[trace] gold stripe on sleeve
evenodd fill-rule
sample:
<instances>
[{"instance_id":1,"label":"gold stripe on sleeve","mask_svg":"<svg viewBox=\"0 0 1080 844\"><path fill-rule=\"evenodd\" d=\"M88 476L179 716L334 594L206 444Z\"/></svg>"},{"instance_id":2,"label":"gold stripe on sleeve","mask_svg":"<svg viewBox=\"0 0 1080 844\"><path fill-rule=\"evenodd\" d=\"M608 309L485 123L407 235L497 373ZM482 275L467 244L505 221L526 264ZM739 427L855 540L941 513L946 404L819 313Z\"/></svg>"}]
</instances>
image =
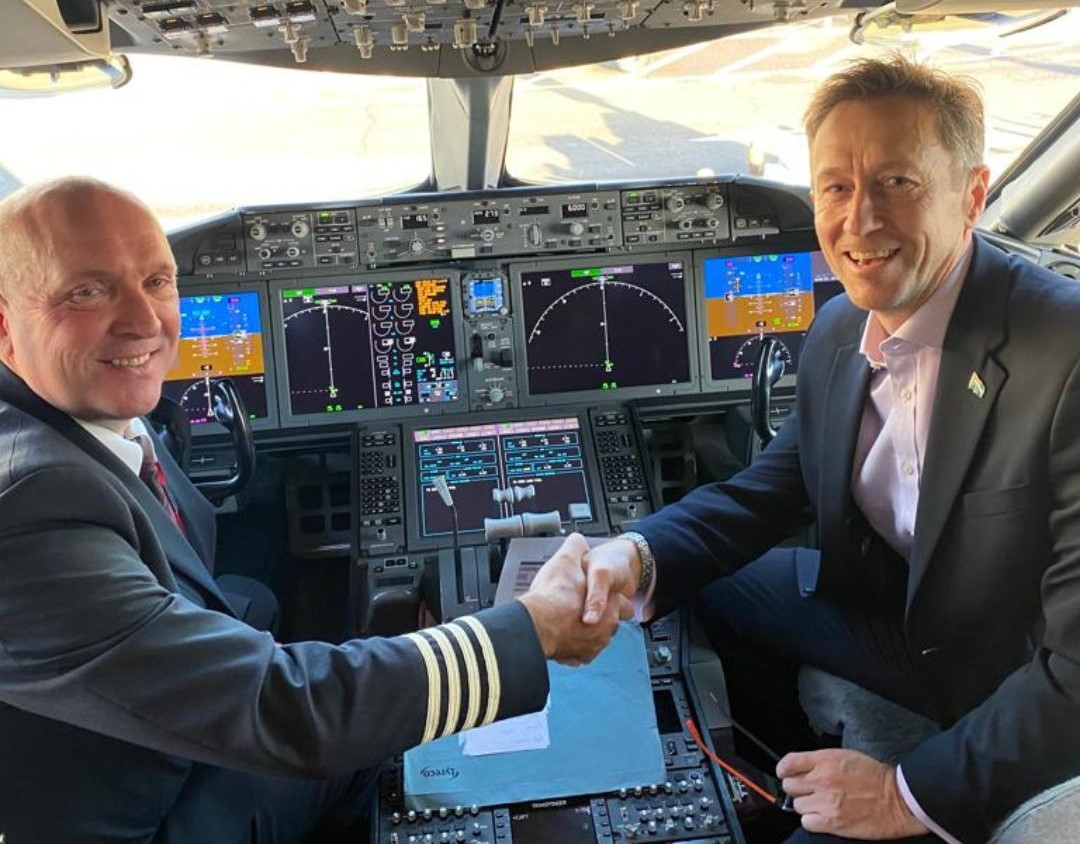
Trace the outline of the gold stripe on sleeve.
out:
<instances>
[{"instance_id":1,"label":"gold stripe on sleeve","mask_svg":"<svg viewBox=\"0 0 1080 844\"><path fill-rule=\"evenodd\" d=\"M483 656L488 682L488 698L486 712L480 723L487 724L493 722L498 711L501 695L501 679L498 664L492 643L487 631L481 623L471 616L462 616L457 622L468 626L473 630Z\"/></svg>"},{"instance_id":2,"label":"gold stripe on sleeve","mask_svg":"<svg viewBox=\"0 0 1080 844\"><path fill-rule=\"evenodd\" d=\"M444 737L455 731L459 716L462 692L460 674L457 660L453 646L441 628L433 627L425 631L434 641L439 648L442 654L447 683L447 711L444 727L438 737Z\"/></svg>"},{"instance_id":3,"label":"gold stripe on sleeve","mask_svg":"<svg viewBox=\"0 0 1080 844\"><path fill-rule=\"evenodd\" d=\"M437 721L441 700L441 678L437 658L429 642L420 633L410 633L403 636L415 644L424 662L428 679L428 694L427 715L421 743L427 743L434 739L437 727Z\"/></svg>"},{"instance_id":4,"label":"gold stripe on sleeve","mask_svg":"<svg viewBox=\"0 0 1080 844\"><path fill-rule=\"evenodd\" d=\"M457 641L465 666L468 689L469 700L465 718L460 730L472 729L476 724L479 713L481 690L478 665L471 641L466 633L456 624L446 624L442 629L451 633Z\"/></svg>"}]
</instances>

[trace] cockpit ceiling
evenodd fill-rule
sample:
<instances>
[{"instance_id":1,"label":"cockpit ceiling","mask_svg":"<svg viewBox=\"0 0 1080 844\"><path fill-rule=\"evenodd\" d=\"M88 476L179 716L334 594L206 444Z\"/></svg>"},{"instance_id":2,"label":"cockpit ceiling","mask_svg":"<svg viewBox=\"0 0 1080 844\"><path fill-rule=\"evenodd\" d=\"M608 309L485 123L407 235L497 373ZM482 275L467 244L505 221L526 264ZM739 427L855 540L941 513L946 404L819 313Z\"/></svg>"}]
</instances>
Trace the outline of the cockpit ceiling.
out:
<instances>
[{"instance_id":1,"label":"cockpit ceiling","mask_svg":"<svg viewBox=\"0 0 1080 844\"><path fill-rule=\"evenodd\" d=\"M516 74L617 58L721 37L783 21L821 18L878 4L849 4L841 0L286 0L237 2L233 0L105 0L113 51L165 53L323 70L437 77Z\"/></svg>"}]
</instances>

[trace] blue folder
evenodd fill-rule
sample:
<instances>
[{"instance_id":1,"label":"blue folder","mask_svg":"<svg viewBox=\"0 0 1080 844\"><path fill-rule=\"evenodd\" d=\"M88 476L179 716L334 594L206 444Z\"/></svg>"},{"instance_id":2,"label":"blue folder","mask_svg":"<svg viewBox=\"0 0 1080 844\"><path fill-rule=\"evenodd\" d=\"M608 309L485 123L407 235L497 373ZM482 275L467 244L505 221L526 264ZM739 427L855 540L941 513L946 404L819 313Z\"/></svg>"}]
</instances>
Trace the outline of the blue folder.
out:
<instances>
[{"instance_id":1,"label":"blue folder","mask_svg":"<svg viewBox=\"0 0 1080 844\"><path fill-rule=\"evenodd\" d=\"M642 630L636 623L623 622L605 650L590 664L576 669L549 662L550 696L548 723L550 742L548 748L470 757L462 752L462 739L456 734L415 748L404 755L404 788L407 807L418 809L477 804L514 803L606 791L663 781L665 768L657 725Z\"/></svg>"}]
</instances>

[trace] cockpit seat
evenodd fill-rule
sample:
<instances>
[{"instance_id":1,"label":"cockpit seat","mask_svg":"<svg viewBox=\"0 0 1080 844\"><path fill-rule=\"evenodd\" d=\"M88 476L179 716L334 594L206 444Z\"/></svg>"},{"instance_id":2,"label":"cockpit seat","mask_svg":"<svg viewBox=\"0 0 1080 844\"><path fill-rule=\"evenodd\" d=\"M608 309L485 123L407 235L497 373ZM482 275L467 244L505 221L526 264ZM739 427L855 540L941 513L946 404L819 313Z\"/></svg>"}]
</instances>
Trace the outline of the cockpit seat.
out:
<instances>
[{"instance_id":1,"label":"cockpit seat","mask_svg":"<svg viewBox=\"0 0 1080 844\"><path fill-rule=\"evenodd\" d=\"M800 701L812 727L822 733L840 736L842 747L857 750L884 762L894 763L900 755L939 730L933 722L847 680L806 665L800 671L799 682ZM1080 827L1080 776L1035 796L1020 806L1001 824L988 844L1032 844L1036 842L1073 841Z\"/></svg>"}]
</instances>

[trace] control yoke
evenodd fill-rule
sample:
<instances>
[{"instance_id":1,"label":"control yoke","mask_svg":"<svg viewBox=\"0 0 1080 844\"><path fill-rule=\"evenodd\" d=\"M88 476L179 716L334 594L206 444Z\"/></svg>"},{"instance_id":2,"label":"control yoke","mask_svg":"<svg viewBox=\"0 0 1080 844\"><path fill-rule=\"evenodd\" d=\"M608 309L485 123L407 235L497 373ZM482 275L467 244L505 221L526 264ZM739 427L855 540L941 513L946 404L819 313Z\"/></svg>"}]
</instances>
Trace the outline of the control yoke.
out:
<instances>
[{"instance_id":1,"label":"control yoke","mask_svg":"<svg viewBox=\"0 0 1080 844\"><path fill-rule=\"evenodd\" d=\"M751 420L754 431L761 441L762 446L768 445L779 431L771 425L771 400L772 388L784 373L785 365L779 342L773 336L763 335L761 339L761 345L752 380L751 391Z\"/></svg>"},{"instance_id":2,"label":"control yoke","mask_svg":"<svg viewBox=\"0 0 1080 844\"><path fill-rule=\"evenodd\" d=\"M222 379L211 382L211 396L214 419L229 431L236 456L236 463L231 476L223 479L196 482L196 486L208 500L217 504L238 493L245 487L253 475L255 466L255 449L247 412L242 399L231 380Z\"/></svg>"}]
</instances>

